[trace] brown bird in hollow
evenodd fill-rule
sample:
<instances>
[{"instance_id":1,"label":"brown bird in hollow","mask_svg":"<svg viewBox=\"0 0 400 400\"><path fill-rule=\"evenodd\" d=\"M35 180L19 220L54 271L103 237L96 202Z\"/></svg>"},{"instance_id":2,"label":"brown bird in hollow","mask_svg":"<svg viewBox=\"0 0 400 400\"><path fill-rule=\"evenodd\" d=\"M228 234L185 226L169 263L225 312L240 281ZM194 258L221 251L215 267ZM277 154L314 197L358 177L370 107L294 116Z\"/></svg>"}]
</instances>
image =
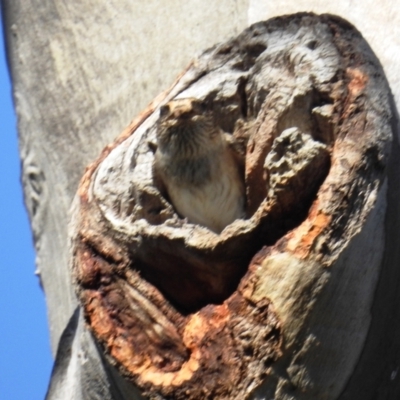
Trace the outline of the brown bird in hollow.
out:
<instances>
[{"instance_id":1,"label":"brown bird in hollow","mask_svg":"<svg viewBox=\"0 0 400 400\"><path fill-rule=\"evenodd\" d=\"M189 222L202 225L217 233L221 232L224 228L235 220L244 217L245 193L244 182L238 161L228 143L222 130L214 124L212 117L204 108L202 102L192 98L173 100L160 108L160 117L157 128L157 149L155 155L155 172L161 180L176 211L182 216L187 218Z\"/></svg>"}]
</instances>

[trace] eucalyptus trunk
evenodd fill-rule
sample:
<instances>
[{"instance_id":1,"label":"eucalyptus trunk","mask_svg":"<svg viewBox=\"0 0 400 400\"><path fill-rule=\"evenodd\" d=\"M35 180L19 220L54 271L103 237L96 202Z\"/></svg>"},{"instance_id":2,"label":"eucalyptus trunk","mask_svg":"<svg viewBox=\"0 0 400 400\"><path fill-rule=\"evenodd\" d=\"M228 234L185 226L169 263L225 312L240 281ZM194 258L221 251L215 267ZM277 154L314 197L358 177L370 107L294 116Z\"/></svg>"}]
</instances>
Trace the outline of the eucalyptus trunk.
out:
<instances>
[{"instance_id":1,"label":"eucalyptus trunk","mask_svg":"<svg viewBox=\"0 0 400 400\"><path fill-rule=\"evenodd\" d=\"M209 4L200 1L132 2L1 0L18 123L24 191L36 247L38 269L46 297L55 364L47 399L313 399L398 399L400 395L400 305L399 235L400 231L398 117L396 106L400 100L399 63L393 55L400 50L396 30L400 22L395 1L356 5L347 0L324 6L318 1L222 1ZM153 165L160 108L175 98L195 98L202 102L243 163L243 181L246 188L246 215L217 234L182 218L155 180ZM340 15L298 14L269 18L301 11Z\"/></svg>"}]
</instances>

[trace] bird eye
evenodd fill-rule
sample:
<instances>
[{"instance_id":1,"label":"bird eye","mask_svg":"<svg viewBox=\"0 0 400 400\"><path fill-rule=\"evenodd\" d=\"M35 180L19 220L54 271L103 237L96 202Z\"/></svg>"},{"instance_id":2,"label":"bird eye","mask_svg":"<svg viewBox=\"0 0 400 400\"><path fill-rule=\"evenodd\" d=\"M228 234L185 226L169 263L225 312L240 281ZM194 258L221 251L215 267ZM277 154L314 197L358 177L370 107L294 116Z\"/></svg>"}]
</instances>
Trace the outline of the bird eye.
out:
<instances>
[{"instance_id":1,"label":"bird eye","mask_svg":"<svg viewBox=\"0 0 400 400\"><path fill-rule=\"evenodd\" d=\"M208 111L209 108L208 107L207 103L204 101L200 101L198 104L199 108L201 112L205 112Z\"/></svg>"},{"instance_id":2,"label":"bird eye","mask_svg":"<svg viewBox=\"0 0 400 400\"><path fill-rule=\"evenodd\" d=\"M161 106L160 109L160 117L164 117L168 115L169 115L170 111L170 108L168 104Z\"/></svg>"},{"instance_id":3,"label":"bird eye","mask_svg":"<svg viewBox=\"0 0 400 400\"><path fill-rule=\"evenodd\" d=\"M203 114L209 111L210 110L209 106L206 101L202 100L194 99L192 102L192 109L195 113L199 114Z\"/></svg>"}]
</instances>

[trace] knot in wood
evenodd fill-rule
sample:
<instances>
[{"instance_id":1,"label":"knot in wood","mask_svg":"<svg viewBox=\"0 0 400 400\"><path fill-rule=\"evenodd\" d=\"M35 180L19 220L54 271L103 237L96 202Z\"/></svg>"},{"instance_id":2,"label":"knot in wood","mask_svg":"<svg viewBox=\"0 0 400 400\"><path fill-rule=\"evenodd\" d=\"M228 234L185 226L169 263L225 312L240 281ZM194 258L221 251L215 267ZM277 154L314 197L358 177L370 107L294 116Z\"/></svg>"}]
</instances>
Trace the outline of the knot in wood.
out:
<instances>
[{"instance_id":1,"label":"knot in wood","mask_svg":"<svg viewBox=\"0 0 400 400\"><path fill-rule=\"evenodd\" d=\"M157 98L87 170L80 184L72 226L73 277L88 325L112 362L149 397L159 399L244 399L264 381L272 393L294 387L302 393L317 393L316 398L330 398L342 388L359 350L351 352L340 378L323 387L323 380L313 376L315 364L302 364L295 355L316 351L321 342L308 336L310 315L318 315L316 304L329 280L327 269L335 264L374 207L385 173L391 142L389 90L378 62L357 31L347 23L337 17L296 14L252 25L235 38L208 50L179 77L172 87ZM354 279L373 286L373 278L355 275ZM328 371L325 376L338 376ZM279 376L287 369L289 375Z\"/></svg>"}]
</instances>

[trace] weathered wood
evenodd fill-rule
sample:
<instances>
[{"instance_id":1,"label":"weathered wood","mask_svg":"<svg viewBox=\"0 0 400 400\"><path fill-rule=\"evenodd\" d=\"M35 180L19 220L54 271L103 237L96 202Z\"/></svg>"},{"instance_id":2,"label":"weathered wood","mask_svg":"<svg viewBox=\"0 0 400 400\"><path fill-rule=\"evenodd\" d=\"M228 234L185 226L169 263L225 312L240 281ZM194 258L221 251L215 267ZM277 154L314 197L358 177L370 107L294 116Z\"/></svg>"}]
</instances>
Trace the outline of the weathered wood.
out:
<instances>
[{"instance_id":1,"label":"weathered wood","mask_svg":"<svg viewBox=\"0 0 400 400\"><path fill-rule=\"evenodd\" d=\"M362 350L370 323L369 315L383 256L383 225L387 184L386 173L392 137L390 94L381 66L359 33L345 21L328 15L299 14L275 19L254 25L237 37L207 51L195 61L170 90L159 96L87 170L81 182L74 208L72 242L74 279L87 323L113 365L148 397L156 399L233 399L254 398L337 399L351 375ZM181 219L154 184L152 170L155 129L160 105L176 97L194 97L206 103L216 122L237 143L246 147L245 179L247 191L247 219L234 221L220 235Z\"/></svg>"},{"instance_id":2,"label":"weathered wood","mask_svg":"<svg viewBox=\"0 0 400 400\"><path fill-rule=\"evenodd\" d=\"M268 19L272 16L306 10L339 14L354 24L368 41L383 65L397 103L400 97L397 29L399 18L396 0L354 2L350 0L340 0L328 3L313 0L245 1L221 1L211 4L199 1L172 0L162 6L156 0L140 4L140 13L131 1L63 1L1 0L18 119L25 195L34 228L38 267L46 293L53 350L75 304L69 284L67 269L66 227L70 202L83 169L147 101L171 82L174 76L195 52L238 31L248 22ZM400 221L398 182L400 176L398 161L399 148L396 142L388 174L387 197L382 193L381 211L386 213L385 230L369 228L380 242L375 244L380 253L384 251L379 281L370 315L371 325L362 354L341 398L355 400L398 399L400 391L399 356L400 298L399 283L400 277L398 236ZM139 394L104 361L80 321L78 325L79 334L71 348L67 339L61 341L57 358L64 358L63 362L57 362L53 377L51 400L69 398L72 392L76 398L140 398ZM264 387L259 389L257 399L273 397ZM361 241L359 252L369 254L369 242ZM400 133L395 121L393 129ZM331 298L338 302L338 294Z\"/></svg>"},{"instance_id":3,"label":"weathered wood","mask_svg":"<svg viewBox=\"0 0 400 400\"><path fill-rule=\"evenodd\" d=\"M96 159L102 148L113 140L141 109L170 84L196 53L241 31L246 25L247 0L221 0L212 7L201 0L190 1L172 0L161 7L158 0L135 2L131 0L58 0L51 1L32 0L1 0L7 44L7 49L17 114L24 195L31 222L37 257L37 271L46 296L52 351L56 353L60 337L77 305L69 274L67 228L70 217L69 210L80 179L87 164Z\"/></svg>"}]
</instances>

